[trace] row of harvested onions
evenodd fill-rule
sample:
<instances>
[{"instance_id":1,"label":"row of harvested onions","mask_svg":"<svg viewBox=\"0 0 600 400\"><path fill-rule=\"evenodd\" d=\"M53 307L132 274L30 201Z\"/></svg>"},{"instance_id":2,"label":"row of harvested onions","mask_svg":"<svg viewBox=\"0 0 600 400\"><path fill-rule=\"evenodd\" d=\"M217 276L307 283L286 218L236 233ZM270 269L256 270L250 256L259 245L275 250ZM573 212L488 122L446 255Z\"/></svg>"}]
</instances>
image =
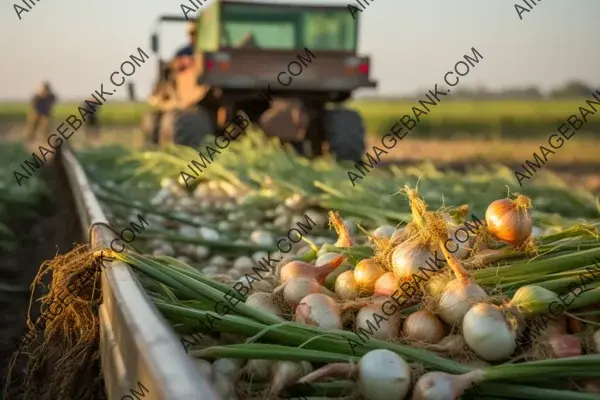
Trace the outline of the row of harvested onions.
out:
<instances>
[{"instance_id":1,"label":"row of harvested onions","mask_svg":"<svg viewBox=\"0 0 600 400\"><path fill-rule=\"evenodd\" d=\"M183 337L203 331L204 340L189 351L198 361L198 369L209 375L223 399L306 395L307 383L313 396L341 397L359 393L367 400L403 399L411 392L414 399L455 399L477 383L478 396L496 398L545 399L596 399L598 394L585 394L597 390L600 366L597 306L600 302L600 270L593 262L600 259L600 244L595 226L576 226L546 237L533 238L529 199L521 196L492 203L485 214L485 222L474 231L463 229L466 208L430 212L416 190L406 189L414 219L405 228L380 227L365 238L351 237L338 214L330 212L330 222L337 232L338 240L283 259L272 273L260 280L247 275L228 285L214 280L178 260L165 256L145 256L129 253L114 254L139 272L151 298ZM235 294L238 303L229 307L230 313L216 314L215 303L224 302L232 284L241 282L245 289ZM558 303L562 309L560 315L550 320L546 317ZM469 233L468 241L456 240L459 228ZM208 317L212 332L206 332ZM564 293L573 293L566 302ZM422 272L434 270L424 278Z\"/></svg>"}]
</instances>

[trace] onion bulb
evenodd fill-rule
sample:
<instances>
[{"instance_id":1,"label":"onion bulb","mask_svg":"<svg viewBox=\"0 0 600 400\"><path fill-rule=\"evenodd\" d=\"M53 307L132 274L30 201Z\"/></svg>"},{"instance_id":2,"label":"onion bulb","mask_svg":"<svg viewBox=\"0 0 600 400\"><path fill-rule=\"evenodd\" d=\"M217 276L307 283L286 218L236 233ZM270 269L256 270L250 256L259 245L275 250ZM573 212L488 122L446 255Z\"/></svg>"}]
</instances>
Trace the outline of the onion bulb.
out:
<instances>
[{"instance_id":1,"label":"onion bulb","mask_svg":"<svg viewBox=\"0 0 600 400\"><path fill-rule=\"evenodd\" d=\"M282 313L279 306L278 306L269 293L256 292L248 296L245 302L245 304L252 307L277 316L281 316Z\"/></svg>"},{"instance_id":2,"label":"onion bulb","mask_svg":"<svg viewBox=\"0 0 600 400\"><path fill-rule=\"evenodd\" d=\"M278 361L273 368L273 378L272 385L270 389L270 396L266 397L272 398L286 387L293 384L298 380L313 370L312 365L307 361L295 362L297 361Z\"/></svg>"},{"instance_id":3,"label":"onion bulb","mask_svg":"<svg viewBox=\"0 0 600 400\"><path fill-rule=\"evenodd\" d=\"M532 234L532 219L527 210L531 207L531 201L527 196L519 195L514 201L507 198L494 201L488 207L485 214L485 218L488 230L492 235L501 240L513 245L518 245L527 239Z\"/></svg>"},{"instance_id":4,"label":"onion bulb","mask_svg":"<svg viewBox=\"0 0 600 400\"><path fill-rule=\"evenodd\" d=\"M339 253L331 252L326 252L318 256L315 262L315 266L322 266L335 259L340 255Z\"/></svg>"},{"instance_id":5,"label":"onion bulb","mask_svg":"<svg viewBox=\"0 0 600 400\"><path fill-rule=\"evenodd\" d=\"M510 302L507 306L514 309L521 315L526 316L538 315L547 311L549 306L552 302L559 301L558 296L553 292L540 286L530 285L526 285L518 289L514 294Z\"/></svg>"},{"instance_id":6,"label":"onion bulb","mask_svg":"<svg viewBox=\"0 0 600 400\"><path fill-rule=\"evenodd\" d=\"M268 381L271 377L274 364L274 360L262 359L250 359L247 363L244 369L246 375L253 381L260 382L264 382Z\"/></svg>"},{"instance_id":7,"label":"onion bulb","mask_svg":"<svg viewBox=\"0 0 600 400\"><path fill-rule=\"evenodd\" d=\"M403 329L403 333L406 338L432 344L435 344L444 338L444 327L441 321L434 314L427 310L420 310L409 315L404 322Z\"/></svg>"},{"instance_id":8,"label":"onion bulb","mask_svg":"<svg viewBox=\"0 0 600 400\"><path fill-rule=\"evenodd\" d=\"M377 303L372 303L360 309L356 316L356 332L366 333L365 331L370 334L375 338L383 340L388 340L396 338L399 336L401 321L401 314L396 312L389 316L382 311L382 302L375 302Z\"/></svg>"},{"instance_id":9,"label":"onion bulb","mask_svg":"<svg viewBox=\"0 0 600 400\"><path fill-rule=\"evenodd\" d=\"M296 309L295 316L295 321L298 322L316 326L325 329L342 329L341 313L340 309L335 300L328 296L320 293L314 293L308 295L301 300Z\"/></svg>"},{"instance_id":10,"label":"onion bulb","mask_svg":"<svg viewBox=\"0 0 600 400\"><path fill-rule=\"evenodd\" d=\"M308 263L300 261L292 261L282 266L279 271L280 277L280 282L284 283L290 280L300 277L309 277L315 279L318 283L323 283L327 275L337 268L343 261L344 257L340 255L338 257L323 265L318 267Z\"/></svg>"},{"instance_id":11,"label":"onion bulb","mask_svg":"<svg viewBox=\"0 0 600 400\"><path fill-rule=\"evenodd\" d=\"M206 360L195 358L194 361L196 368L201 375L209 379L212 379L212 364Z\"/></svg>"},{"instance_id":12,"label":"onion bulb","mask_svg":"<svg viewBox=\"0 0 600 400\"><path fill-rule=\"evenodd\" d=\"M574 335L564 334L553 334L548 337L548 342L552 350L554 357L559 358L564 358L580 356L582 353L582 346L581 342L578 337Z\"/></svg>"},{"instance_id":13,"label":"onion bulb","mask_svg":"<svg viewBox=\"0 0 600 400\"><path fill-rule=\"evenodd\" d=\"M431 297L436 298L440 296L444 291L449 282L452 278L449 274L440 273L442 274L437 274L431 277L427 282L426 287L426 291Z\"/></svg>"},{"instance_id":14,"label":"onion bulb","mask_svg":"<svg viewBox=\"0 0 600 400\"><path fill-rule=\"evenodd\" d=\"M394 226L388 225L382 225L375 229L372 234L374 238L381 240L381 239L385 239L389 240L392 236L395 233L396 229Z\"/></svg>"},{"instance_id":15,"label":"onion bulb","mask_svg":"<svg viewBox=\"0 0 600 400\"><path fill-rule=\"evenodd\" d=\"M386 349L376 349L369 352L362 356L358 364L359 375L358 380L360 390L367 400L394 400L403 399L407 394L409 390L411 382L411 371L409 365L398 354Z\"/></svg>"},{"instance_id":16,"label":"onion bulb","mask_svg":"<svg viewBox=\"0 0 600 400\"><path fill-rule=\"evenodd\" d=\"M412 279L413 274L420 274L420 268L431 270L437 268L433 257L433 253L424 246L417 244L414 240L409 240L397 246L392 253L391 260L392 269L395 275L399 278Z\"/></svg>"},{"instance_id":17,"label":"onion bulb","mask_svg":"<svg viewBox=\"0 0 600 400\"><path fill-rule=\"evenodd\" d=\"M450 325L458 324L462 322L463 318L472 305L487 298L487 294L480 286L473 282L466 282L460 279L453 279L447 284L445 289L439 299L439 314L443 321Z\"/></svg>"},{"instance_id":18,"label":"onion bulb","mask_svg":"<svg viewBox=\"0 0 600 400\"><path fill-rule=\"evenodd\" d=\"M517 336L515 328L508 323L502 309L493 305L484 303L480 303L473 306L466 314L463 321L463 335L467 344L478 356L487 361L499 361L507 359L513 352L517 345Z\"/></svg>"},{"instance_id":19,"label":"onion bulb","mask_svg":"<svg viewBox=\"0 0 600 400\"><path fill-rule=\"evenodd\" d=\"M283 290L284 301L289 305L295 308L303 298L312 293L321 293L332 296L336 295L329 291L315 280L307 277L298 277L298 278L288 281Z\"/></svg>"},{"instance_id":20,"label":"onion bulb","mask_svg":"<svg viewBox=\"0 0 600 400\"><path fill-rule=\"evenodd\" d=\"M393 272L387 272L379 277L375 283L374 292L375 296L384 296L389 297L393 295L399 287L401 279L397 278Z\"/></svg>"},{"instance_id":21,"label":"onion bulb","mask_svg":"<svg viewBox=\"0 0 600 400\"><path fill-rule=\"evenodd\" d=\"M454 400L462 397L465 391L473 387L473 385L482 382L485 376L483 370L474 370L462 375L453 375L441 372L429 372L420 377L414 388L412 400Z\"/></svg>"},{"instance_id":22,"label":"onion bulb","mask_svg":"<svg viewBox=\"0 0 600 400\"><path fill-rule=\"evenodd\" d=\"M377 281L386 271L380 266L378 262L371 258L367 258L369 259L364 259L358 262L354 270L354 277L359 289L367 293L372 293L374 289L375 285Z\"/></svg>"},{"instance_id":23,"label":"onion bulb","mask_svg":"<svg viewBox=\"0 0 600 400\"><path fill-rule=\"evenodd\" d=\"M353 270L349 270L342 273L336 278L334 292L343 300L354 300L358 297L359 291L358 286L355 280L354 272Z\"/></svg>"}]
</instances>

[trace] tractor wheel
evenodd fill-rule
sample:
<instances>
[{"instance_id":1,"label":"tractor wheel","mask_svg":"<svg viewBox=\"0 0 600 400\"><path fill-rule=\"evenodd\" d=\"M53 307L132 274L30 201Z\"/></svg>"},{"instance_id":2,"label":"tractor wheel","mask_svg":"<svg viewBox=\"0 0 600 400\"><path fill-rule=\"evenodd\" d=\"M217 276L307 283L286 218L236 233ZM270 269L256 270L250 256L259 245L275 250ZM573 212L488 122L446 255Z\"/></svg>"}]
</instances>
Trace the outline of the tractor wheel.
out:
<instances>
[{"instance_id":1,"label":"tractor wheel","mask_svg":"<svg viewBox=\"0 0 600 400\"><path fill-rule=\"evenodd\" d=\"M215 123L207 110L201 107L194 107L196 108L183 110L179 111L175 117L174 124L174 134L173 141L177 144L189 146L195 148L199 147L203 140L206 136L215 134Z\"/></svg>"},{"instance_id":2,"label":"tractor wheel","mask_svg":"<svg viewBox=\"0 0 600 400\"><path fill-rule=\"evenodd\" d=\"M365 128L362 118L356 111L345 109L335 109L324 111L324 121L326 136L329 143L329 151L335 155L338 160L357 162L364 156L365 148Z\"/></svg>"}]
</instances>

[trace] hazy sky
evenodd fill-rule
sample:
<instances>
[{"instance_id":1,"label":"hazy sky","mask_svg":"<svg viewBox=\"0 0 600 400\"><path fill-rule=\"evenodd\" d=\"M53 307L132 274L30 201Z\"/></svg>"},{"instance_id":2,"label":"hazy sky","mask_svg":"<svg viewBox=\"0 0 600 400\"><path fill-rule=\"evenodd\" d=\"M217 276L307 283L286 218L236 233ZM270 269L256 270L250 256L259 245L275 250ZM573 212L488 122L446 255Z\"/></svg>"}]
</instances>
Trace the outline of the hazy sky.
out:
<instances>
[{"instance_id":1,"label":"hazy sky","mask_svg":"<svg viewBox=\"0 0 600 400\"><path fill-rule=\"evenodd\" d=\"M576 77L600 88L600 42L598 38L598 18L600 14L600 0L543 0L520 20L515 10L514 1L496 0L369 0L371 4L361 14L360 53L373 56L372 73L379 82L378 94L409 93L422 88L429 88L466 53L475 46L485 59L460 82L472 86L484 84L492 88L517 85L534 84L546 89ZM0 100L28 98L40 80L48 79L61 99L80 99L99 87L122 62L140 46L150 54L149 36L156 17L161 13L182 14L179 2L160 0L42 0L19 20L13 8L13 0L3 0L0 6L0 61L2 68L0 91ZM162 53L169 56L185 41L184 26L170 25L163 28ZM139 96L147 95L156 72L156 64L147 62L132 78ZM126 96L122 88L112 99ZM370 90L363 94L376 94Z\"/></svg>"}]
</instances>

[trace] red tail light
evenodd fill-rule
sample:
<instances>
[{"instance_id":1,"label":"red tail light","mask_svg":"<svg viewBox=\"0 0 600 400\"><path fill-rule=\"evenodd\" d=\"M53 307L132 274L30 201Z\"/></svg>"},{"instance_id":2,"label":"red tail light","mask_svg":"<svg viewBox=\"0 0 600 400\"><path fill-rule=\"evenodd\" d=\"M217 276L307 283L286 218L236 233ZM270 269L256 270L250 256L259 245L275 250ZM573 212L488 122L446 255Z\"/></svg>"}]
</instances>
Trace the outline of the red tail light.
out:
<instances>
[{"instance_id":1,"label":"red tail light","mask_svg":"<svg viewBox=\"0 0 600 400\"><path fill-rule=\"evenodd\" d=\"M205 68L208 70L212 70L214 68L215 64L216 63L212 60L205 60Z\"/></svg>"},{"instance_id":2,"label":"red tail light","mask_svg":"<svg viewBox=\"0 0 600 400\"><path fill-rule=\"evenodd\" d=\"M369 73L369 64L367 63L361 63L358 68L360 73L366 75Z\"/></svg>"}]
</instances>

